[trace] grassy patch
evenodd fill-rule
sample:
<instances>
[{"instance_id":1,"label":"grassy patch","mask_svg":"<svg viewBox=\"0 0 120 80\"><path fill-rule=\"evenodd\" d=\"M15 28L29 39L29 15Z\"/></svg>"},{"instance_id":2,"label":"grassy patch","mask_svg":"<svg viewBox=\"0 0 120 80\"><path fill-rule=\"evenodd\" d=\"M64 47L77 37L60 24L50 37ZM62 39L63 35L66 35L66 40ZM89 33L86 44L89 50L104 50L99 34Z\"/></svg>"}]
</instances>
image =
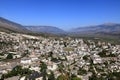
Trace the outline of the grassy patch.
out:
<instances>
[{"instance_id":1,"label":"grassy patch","mask_svg":"<svg viewBox=\"0 0 120 80\"><path fill-rule=\"evenodd\" d=\"M74 49L70 47L66 47L65 46L64 51L74 51Z\"/></svg>"}]
</instances>

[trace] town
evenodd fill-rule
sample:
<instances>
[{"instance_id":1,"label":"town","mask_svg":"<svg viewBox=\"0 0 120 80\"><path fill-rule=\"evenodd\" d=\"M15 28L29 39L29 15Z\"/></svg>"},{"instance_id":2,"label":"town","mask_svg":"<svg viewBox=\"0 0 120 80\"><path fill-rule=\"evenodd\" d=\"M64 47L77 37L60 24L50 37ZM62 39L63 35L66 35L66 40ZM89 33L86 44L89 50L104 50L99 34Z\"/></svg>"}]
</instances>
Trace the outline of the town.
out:
<instances>
[{"instance_id":1,"label":"town","mask_svg":"<svg viewBox=\"0 0 120 80\"><path fill-rule=\"evenodd\" d=\"M56 38L50 37L34 36L25 34L13 33L0 32L0 79L3 80L120 80L120 45L112 44L108 42L102 42L98 40L96 41L90 40L86 40L79 38L62 37Z\"/></svg>"}]
</instances>

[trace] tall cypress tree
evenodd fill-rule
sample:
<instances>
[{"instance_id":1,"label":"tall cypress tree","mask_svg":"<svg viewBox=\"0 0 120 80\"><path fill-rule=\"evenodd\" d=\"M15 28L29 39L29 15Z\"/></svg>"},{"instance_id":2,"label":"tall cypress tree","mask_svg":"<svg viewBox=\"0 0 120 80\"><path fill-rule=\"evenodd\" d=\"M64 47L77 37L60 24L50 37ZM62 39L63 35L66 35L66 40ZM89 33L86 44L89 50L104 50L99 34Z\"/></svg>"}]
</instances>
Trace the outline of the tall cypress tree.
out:
<instances>
[{"instance_id":1,"label":"tall cypress tree","mask_svg":"<svg viewBox=\"0 0 120 80\"><path fill-rule=\"evenodd\" d=\"M46 80L47 72L46 73L47 66L43 61L41 65L41 70L40 70L42 74L43 78L43 80Z\"/></svg>"}]
</instances>

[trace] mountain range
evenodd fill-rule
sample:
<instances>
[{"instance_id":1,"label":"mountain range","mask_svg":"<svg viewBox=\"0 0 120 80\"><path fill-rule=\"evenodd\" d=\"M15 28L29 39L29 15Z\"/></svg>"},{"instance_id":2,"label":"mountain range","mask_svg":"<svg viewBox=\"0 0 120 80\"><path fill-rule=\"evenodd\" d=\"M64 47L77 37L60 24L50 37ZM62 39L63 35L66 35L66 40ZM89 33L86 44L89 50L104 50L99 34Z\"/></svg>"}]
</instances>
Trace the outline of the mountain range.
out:
<instances>
[{"instance_id":1,"label":"mountain range","mask_svg":"<svg viewBox=\"0 0 120 80\"><path fill-rule=\"evenodd\" d=\"M48 35L52 36L55 36L60 34L60 35L64 33L65 33L65 31L56 27L50 26L25 26L17 23L9 20L2 17L0 17L0 31L9 32L26 33L24 34L28 33L26 34L36 34L34 35L38 34L36 35L42 35L40 34L48 36L46 35L50 36Z\"/></svg>"},{"instance_id":2,"label":"mountain range","mask_svg":"<svg viewBox=\"0 0 120 80\"><path fill-rule=\"evenodd\" d=\"M50 34L61 35L65 35L79 37L83 36L98 37L115 37L120 38L120 24L116 23L107 23L99 25L90 26L84 27L80 27L67 31L65 31L56 27L52 26L24 26L20 24L14 22L1 17L0 18L0 31L11 32L27 33L41 33Z\"/></svg>"},{"instance_id":3,"label":"mountain range","mask_svg":"<svg viewBox=\"0 0 120 80\"><path fill-rule=\"evenodd\" d=\"M96 25L94 26L80 27L73 29L70 31L71 35L78 36L86 36L99 37L119 37L120 39L120 24L116 23L104 23L106 24Z\"/></svg>"},{"instance_id":4,"label":"mountain range","mask_svg":"<svg viewBox=\"0 0 120 80\"><path fill-rule=\"evenodd\" d=\"M20 24L14 22L1 17L0 18L0 31L11 32L25 33L29 33L30 31L25 28L23 28L25 27Z\"/></svg>"},{"instance_id":5,"label":"mountain range","mask_svg":"<svg viewBox=\"0 0 120 80\"><path fill-rule=\"evenodd\" d=\"M65 33L65 31L56 27L52 26L25 26L25 28L29 30L34 32L38 32L39 33L40 32L45 33L58 34L56 35L63 34Z\"/></svg>"}]
</instances>

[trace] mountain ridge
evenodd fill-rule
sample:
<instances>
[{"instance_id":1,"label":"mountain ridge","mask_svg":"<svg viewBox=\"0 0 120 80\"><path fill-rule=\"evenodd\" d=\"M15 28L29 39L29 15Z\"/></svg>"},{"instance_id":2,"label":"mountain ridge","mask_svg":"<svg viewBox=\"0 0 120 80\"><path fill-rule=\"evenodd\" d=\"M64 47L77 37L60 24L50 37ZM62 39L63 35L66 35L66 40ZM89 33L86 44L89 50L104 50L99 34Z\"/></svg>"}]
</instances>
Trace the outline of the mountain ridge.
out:
<instances>
[{"instance_id":1,"label":"mountain ridge","mask_svg":"<svg viewBox=\"0 0 120 80\"><path fill-rule=\"evenodd\" d=\"M48 33L57 34L61 34L65 33L65 31L59 28L52 26L42 26L38 25L40 26L24 26L29 30L35 32L39 32Z\"/></svg>"},{"instance_id":2,"label":"mountain ridge","mask_svg":"<svg viewBox=\"0 0 120 80\"><path fill-rule=\"evenodd\" d=\"M100 36L104 36L102 37L107 36L116 37L120 37L120 24L116 23L111 23L113 24L104 24L91 26L85 27L79 27L71 30L70 33L75 36L79 36L83 35L87 36L86 35L90 36L94 36L92 37L97 36L97 37Z\"/></svg>"},{"instance_id":3,"label":"mountain ridge","mask_svg":"<svg viewBox=\"0 0 120 80\"><path fill-rule=\"evenodd\" d=\"M1 17L0 18L0 30L2 31L9 32L13 32L26 33L31 32L25 28L23 28L25 27L20 24L14 22Z\"/></svg>"},{"instance_id":4,"label":"mountain ridge","mask_svg":"<svg viewBox=\"0 0 120 80\"><path fill-rule=\"evenodd\" d=\"M40 26L42 25L38 26L24 26L20 24L14 22L1 17L0 18L0 31L3 31L10 32L8 31L12 32L27 33L36 33L49 34L62 35L71 36L71 35L76 37L83 36L93 36L98 37L100 36L105 37L107 36L116 37L120 38L120 24L118 23L106 23L98 25L94 25L85 27L80 27L73 29L69 31L65 31L61 29L54 26Z\"/></svg>"}]
</instances>

